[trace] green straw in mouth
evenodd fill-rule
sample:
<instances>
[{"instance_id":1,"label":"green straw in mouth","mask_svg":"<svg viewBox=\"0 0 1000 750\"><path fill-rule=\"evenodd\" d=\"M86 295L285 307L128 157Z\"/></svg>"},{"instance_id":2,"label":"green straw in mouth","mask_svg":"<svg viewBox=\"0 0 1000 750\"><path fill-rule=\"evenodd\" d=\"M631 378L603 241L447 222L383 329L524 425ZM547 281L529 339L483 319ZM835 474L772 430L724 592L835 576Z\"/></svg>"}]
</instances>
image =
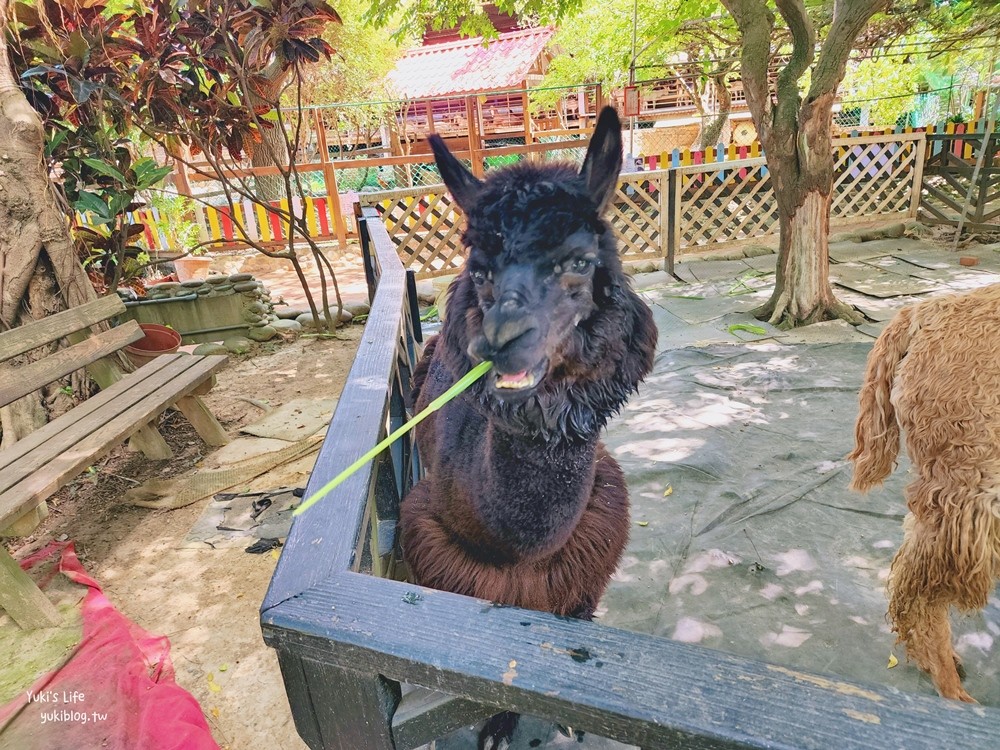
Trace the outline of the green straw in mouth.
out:
<instances>
[{"instance_id":1,"label":"green straw in mouth","mask_svg":"<svg viewBox=\"0 0 1000 750\"><path fill-rule=\"evenodd\" d=\"M293 516L298 516L327 495L354 473L397 440L412 429L429 415L442 407L469 387L491 369L492 363L487 360L477 365L440 396L432 401L428 406L409 421L397 429L321 488L308 497L300 506L293 510Z\"/></svg>"}]
</instances>

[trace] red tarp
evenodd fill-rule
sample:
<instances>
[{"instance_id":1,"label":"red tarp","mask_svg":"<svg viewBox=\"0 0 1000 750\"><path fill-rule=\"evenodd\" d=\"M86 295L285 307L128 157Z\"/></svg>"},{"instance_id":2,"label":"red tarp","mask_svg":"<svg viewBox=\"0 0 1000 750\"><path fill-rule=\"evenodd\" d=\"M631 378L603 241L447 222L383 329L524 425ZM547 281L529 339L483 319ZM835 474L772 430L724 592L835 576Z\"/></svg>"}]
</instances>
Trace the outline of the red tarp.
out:
<instances>
[{"instance_id":1,"label":"red tarp","mask_svg":"<svg viewBox=\"0 0 1000 750\"><path fill-rule=\"evenodd\" d=\"M65 663L39 678L28 690L0 709L0 748L8 750L218 750L197 700L175 683L167 637L149 634L116 610L94 579L87 574L76 555L72 543L53 543L21 563L26 571L61 553L58 571L87 590L82 602L82 638Z\"/></svg>"}]
</instances>

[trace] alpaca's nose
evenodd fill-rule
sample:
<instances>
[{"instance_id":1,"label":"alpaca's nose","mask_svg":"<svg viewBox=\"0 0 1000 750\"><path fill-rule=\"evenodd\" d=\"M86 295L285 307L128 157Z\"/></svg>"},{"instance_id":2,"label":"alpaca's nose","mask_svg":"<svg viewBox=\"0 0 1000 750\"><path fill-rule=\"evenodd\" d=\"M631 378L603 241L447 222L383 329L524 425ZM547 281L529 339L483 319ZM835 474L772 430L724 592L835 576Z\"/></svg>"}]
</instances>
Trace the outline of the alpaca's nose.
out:
<instances>
[{"instance_id":1,"label":"alpaca's nose","mask_svg":"<svg viewBox=\"0 0 1000 750\"><path fill-rule=\"evenodd\" d=\"M513 308L513 315L510 308L500 303L487 312L483 320L483 334L493 353L498 353L509 344L536 329L537 323L535 317L520 310L520 306Z\"/></svg>"}]
</instances>

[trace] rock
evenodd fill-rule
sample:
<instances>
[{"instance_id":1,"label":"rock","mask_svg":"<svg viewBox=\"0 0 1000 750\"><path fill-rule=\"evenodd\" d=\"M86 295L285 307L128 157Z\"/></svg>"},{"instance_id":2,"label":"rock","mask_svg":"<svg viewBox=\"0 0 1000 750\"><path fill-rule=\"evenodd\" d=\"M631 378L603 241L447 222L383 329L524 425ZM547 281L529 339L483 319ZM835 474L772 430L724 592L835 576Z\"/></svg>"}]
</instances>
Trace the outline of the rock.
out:
<instances>
[{"instance_id":1,"label":"rock","mask_svg":"<svg viewBox=\"0 0 1000 750\"><path fill-rule=\"evenodd\" d=\"M345 308L340 311L340 319L339 317L341 323L348 323L352 322L354 315ZM335 319L337 318L337 311L336 307L330 307L329 311L332 317Z\"/></svg>"},{"instance_id":2,"label":"rock","mask_svg":"<svg viewBox=\"0 0 1000 750\"><path fill-rule=\"evenodd\" d=\"M636 271L634 266L630 263L625 263L622 268L624 273L629 276L635 275Z\"/></svg>"},{"instance_id":3,"label":"rock","mask_svg":"<svg viewBox=\"0 0 1000 750\"><path fill-rule=\"evenodd\" d=\"M249 281L253 279L252 274L246 273L237 273L229 276L230 282L236 283Z\"/></svg>"},{"instance_id":4,"label":"rock","mask_svg":"<svg viewBox=\"0 0 1000 750\"><path fill-rule=\"evenodd\" d=\"M830 237L829 241L831 244L836 243L857 243L862 241L858 233L844 232Z\"/></svg>"},{"instance_id":5,"label":"rock","mask_svg":"<svg viewBox=\"0 0 1000 750\"><path fill-rule=\"evenodd\" d=\"M776 252L773 248L762 245L749 245L743 248L743 257L750 258L766 255L773 254Z\"/></svg>"},{"instance_id":6,"label":"rock","mask_svg":"<svg viewBox=\"0 0 1000 750\"><path fill-rule=\"evenodd\" d=\"M161 282L156 284L150 285L147 289L148 292L172 292L181 286L179 282Z\"/></svg>"},{"instance_id":7,"label":"rock","mask_svg":"<svg viewBox=\"0 0 1000 750\"><path fill-rule=\"evenodd\" d=\"M290 320L295 319L304 314L309 314L308 310L297 308L285 308L287 309L275 310L275 313L279 319Z\"/></svg>"},{"instance_id":8,"label":"rock","mask_svg":"<svg viewBox=\"0 0 1000 750\"><path fill-rule=\"evenodd\" d=\"M250 311L259 315L262 315L267 312L267 307L263 302L257 301L246 306L246 310Z\"/></svg>"},{"instance_id":9,"label":"rock","mask_svg":"<svg viewBox=\"0 0 1000 750\"><path fill-rule=\"evenodd\" d=\"M207 296L213 293L215 288L211 286L205 285L195 290L196 294L200 296Z\"/></svg>"},{"instance_id":10,"label":"rock","mask_svg":"<svg viewBox=\"0 0 1000 750\"><path fill-rule=\"evenodd\" d=\"M435 288L432 280L425 279L416 281L416 289L418 301L425 304L433 304L438 294Z\"/></svg>"},{"instance_id":11,"label":"rock","mask_svg":"<svg viewBox=\"0 0 1000 750\"><path fill-rule=\"evenodd\" d=\"M205 281L200 279L192 279L194 280L184 281L179 285L184 289L197 289L201 287L205 284Z\"/></svg>"},{"instance_id":12,"label":"rock","mask_svg":"<svg viewBox=\"0 0 1000 750\"><path fill-rule=\"evenodd\" d=\"M365 315L370 314L370 305L366 302L356 302L352 303L348 303L344 305L344 309L350 312L352 316Z\"/></svg>"},{"instance_id":13,"label":"rock","mask_svg":"<svg viewBox=\"0 0 1000 750\"><path fill-rule=\"evenodd\" d=\"M247 274L265 274L271 272L285 270L292 270L291 262L285 258L273 258L262 253L255 253L243 261L240 267L241 272Z\"/></svg>"},{"instance_id":14,"label":"rock","mask_svg":"<svg viewBox=\"0 0 1000 750\"><path fill-rule=\"evenodd\" d=\"M279 319L269 325L279 333L297 333L302 331L303 327L297 320Z\"/></svg>"},{"instance_id":15,"label":"rock","mask_svg":"<svg viewBox=\"0 0 1000 750\"><path fill-rule=\"evenodd\" d=\"M296 320L303 328L312 329L317 327L311 313L305 313L296 318ZM319 325L319 329L326 330L326 318L320 313ZM343 323L334 319L335 327L339 327Z\"/></svg>"},{"instance_id":16,"label":"rock","mask_svg":"<svg viewBox=\"0 0 1000 750\"><path fill-rule=\"evenodd\" d=\"M228 276L223 274L214 274L208 276L205 281L209 284L214 285L219 285L224 284L229 282Z\"/></svg>"},{"instance_id":17,"label":"rock","mask_svg":"<svg viewBox=\"0 0 1000 750\"><path fill-rule=\"evenodd\" d=\"M256 291L260 284L256 281L242 281L240 282L234 283L233 288L235 292L247 292Z\"/></svg>"},{"instance_id":18,"label":"rock","mask_svg":"<svg viewBox=\"0 0 1000 750\"><path fill-rule=\"evenodd\" d=\"M270 325L266 325L258 327L252 328L248 331L248 337L253 340L258 342L267 341L273 338L277 335L278 331L276 328Z\"/></svg>"},{"instance_id":19,"label":"rock","mask_svg":"<svg viewBox=\"0 0 1000 750\"><path fill-rule=\"evenodd\" d=\"M252 347L253 343L249 338L242 336L233 336L223 340L223 345L230 353L237 354L245 354L249 352Z\"/></svg>"},{"instance_id":20,"label":"rock","mask_svg":"<svg viewBox=\"0 0 1000 750\"><path fill-rule=\"evenodd\" d=\"M883 239L896 239L901 238L904 234L906 229L904 223L897 223L875 230L871 230L860 232L858 237L861 242L865 242Z\"/></svg>"},{"instance_id":21,"label":"rock","mask_svg":"<svg viewBox=\"0 0 1000 750\"><path fill-rule=\"evenodd\" d=\"M714 252L705 260L720 260L724 261L741 260L744 256L742 248L735 248L737 249L726 250L719 252Z\"/></svg>"},{"instance_id":22,"label":"rock","mask_svg":"<svg viewBox=\"0 0 1000 750\"><path fill-rule=\"evenodd\" d=\"M217 343L203 343L195 348L192 353L196 355L213 355L228 354L229 352L225 345Z\"/></svg>"},{"instance_id":23,"label":"rock","mask_svg":"<svg viewBox=\"0 0 1000 750\"><path fill-rule=\"evenodd\" d=\"M972 256L960 256L959 261L960 265L967 267L975 266L979 264L979 258Z\"/></svg>"}]
</instances>

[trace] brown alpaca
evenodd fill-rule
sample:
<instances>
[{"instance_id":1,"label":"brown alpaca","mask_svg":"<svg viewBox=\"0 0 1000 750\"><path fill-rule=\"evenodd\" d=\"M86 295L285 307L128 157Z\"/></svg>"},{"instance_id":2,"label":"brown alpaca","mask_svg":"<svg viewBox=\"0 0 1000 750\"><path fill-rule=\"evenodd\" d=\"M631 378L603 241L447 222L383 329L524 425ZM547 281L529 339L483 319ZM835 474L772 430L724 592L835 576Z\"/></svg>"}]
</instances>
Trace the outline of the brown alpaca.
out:
<instances>
[{"instance_id":1,"label":"brown alpaca","mask_svg":"<svg viewBox=\"0 0 1000 750\"><path fill-rule=\"evenodd\" d=\"M851 488L863 492L879 484L894 469L902 429L916 478L906 487L907 513L903 541L893 560L888 583L889 617L910 658L929 674L942 697L975 702L960 684L961 661L953 650L949 614L950 605L966 611L983 608L1000 575L1000 283L963 294L929 300L901 310L877 340L869 356L855 432L856 446L848 458L855 463Z\"/></svg>"},{"instance_id":2,"label":"brown alpaca","mask_svg":"<svg viewBox=\"0 0 1000 750\"><path fill-rule=\"evenodd\" d=\"M417 409L423 408L481 360L491 360L494 370L415 429L425 476L402 501L400 524L404 558L416 583L501 603L590 620L629 539L628 494L620 467L599 441L600 431L652 367L657 332L649 309L633 291L620 263L615 236L601 214L615 192L622 159L620 121L609 107L602 112L582 166L519 164L478 180L436 138L431 141L444 182L467 217L463 241L469 252L463 271L450 286L448 314L440 335L429 343L413 376ZM510 738L517 718L509 713L492 718L482 732L479 746L502 747Z\"/></svg>"}]
</instances>

